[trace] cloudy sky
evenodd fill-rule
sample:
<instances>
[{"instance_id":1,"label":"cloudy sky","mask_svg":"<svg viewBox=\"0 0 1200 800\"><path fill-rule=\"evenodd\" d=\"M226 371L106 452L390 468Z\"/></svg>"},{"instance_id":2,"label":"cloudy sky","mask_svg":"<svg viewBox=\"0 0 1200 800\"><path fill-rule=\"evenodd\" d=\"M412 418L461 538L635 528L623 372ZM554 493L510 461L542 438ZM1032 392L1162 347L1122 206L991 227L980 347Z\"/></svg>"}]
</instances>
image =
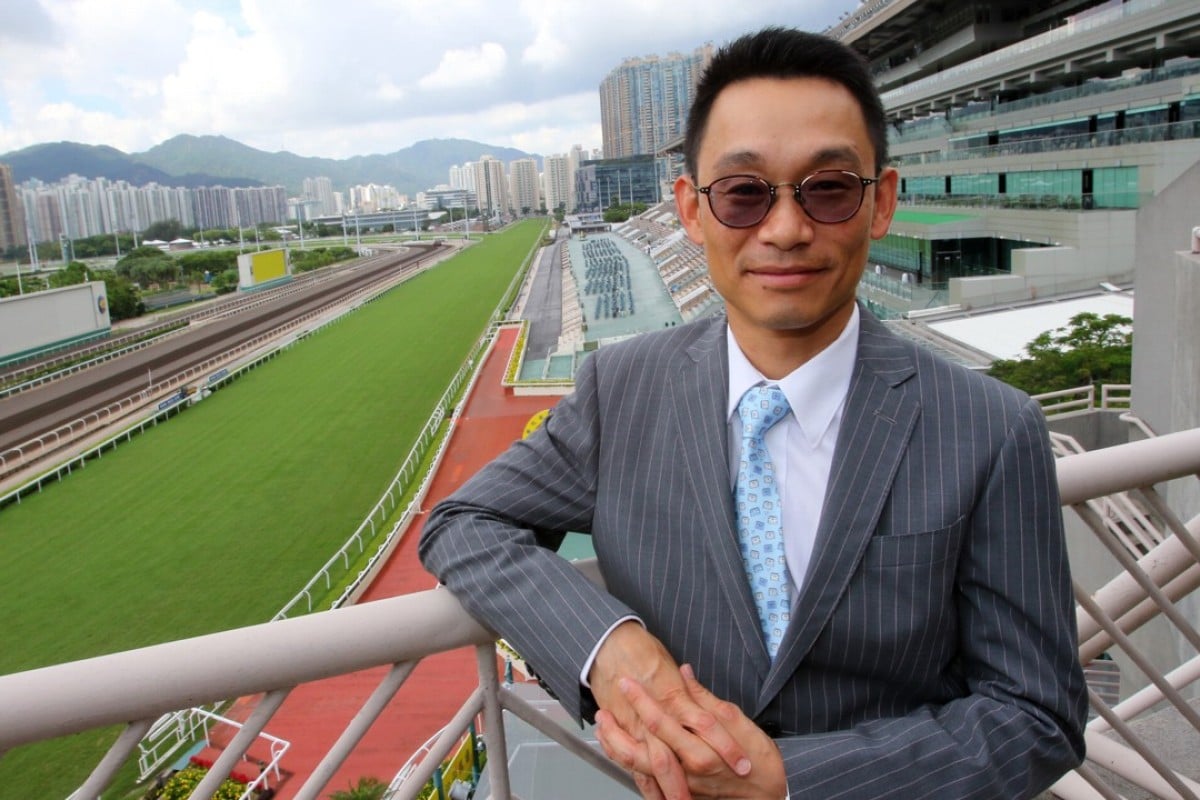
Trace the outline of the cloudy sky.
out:
<instances>
[{"instance_id":1,"label":"cloudy sky","mask_svg":"<svg viewBox=\"0 0 1200 800\"><path fill-rule=\"evenodd\" d=\"M38 143L66 140L141 152L179 133L224 135L263 150L338 158L399 150L421 139L457 137L544 154L564 152L575 142L589 148L601 146L598 84L625 57L691 51L706 42L718 43L770 23L823 30L859 0L311 0L0 0L0 154Z\"/></svg>"}]
</instances>

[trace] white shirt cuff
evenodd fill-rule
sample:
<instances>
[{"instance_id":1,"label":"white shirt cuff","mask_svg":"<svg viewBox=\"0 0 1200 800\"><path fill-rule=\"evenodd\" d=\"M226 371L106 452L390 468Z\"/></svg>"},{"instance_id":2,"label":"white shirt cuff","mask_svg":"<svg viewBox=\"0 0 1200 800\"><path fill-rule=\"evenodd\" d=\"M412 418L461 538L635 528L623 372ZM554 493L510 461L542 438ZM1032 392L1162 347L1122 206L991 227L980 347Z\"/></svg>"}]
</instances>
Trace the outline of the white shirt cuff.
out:
<instances>
[{"instance_id":1,"label":"white shirt cuff","mask_svg":"<svg viewBox=\"0 0 1200 800\"><path fill-rule=\"evenodd\" d=\"M631 620L636 622L645 629L645 624L641 619L630 614L615 621L599 640L591 652L582 669L580 677L580 684L590 690L590 683L588 679L588 675L601 647L612 633L615 628L627 621Z\"/></svg>"}]
</instances>

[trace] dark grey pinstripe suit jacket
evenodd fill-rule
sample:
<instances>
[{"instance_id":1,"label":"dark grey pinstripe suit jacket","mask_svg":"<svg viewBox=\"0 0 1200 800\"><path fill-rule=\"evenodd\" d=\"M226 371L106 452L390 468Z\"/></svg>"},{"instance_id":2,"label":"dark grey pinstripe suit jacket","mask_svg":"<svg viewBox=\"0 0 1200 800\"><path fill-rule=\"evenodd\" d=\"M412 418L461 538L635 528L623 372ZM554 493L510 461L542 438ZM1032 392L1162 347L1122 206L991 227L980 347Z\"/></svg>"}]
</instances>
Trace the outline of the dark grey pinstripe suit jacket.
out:
<instances>
[{"instance_id":1,"label":"dark grey pinstripe suit jacket","mask_svg":"<svg viewBox=\"0 0 1200 800\"><path fill-rule=\"evenodd\" d=\"M811 566L777 659L772 665L762 641L737 546L727 462L727 360L723 319L702 321L601 349L582 366L574 393L560 402L539 434L515 445L434 510L421 537L421 558L477 618L512 641L574 714L587 714L591 700L577 681L588 654L616 617L633 612L719 696L732 700L776 737L786 762L792 798L1015 798L1033 795L1082 758L1086 707L1054 467L1040 410L1028 397L998 382L947 363L893 335L863 310L859 348ZM599 591L541 545L543 532L590 531L608 590Z\"/></svg>"}]
</instances>

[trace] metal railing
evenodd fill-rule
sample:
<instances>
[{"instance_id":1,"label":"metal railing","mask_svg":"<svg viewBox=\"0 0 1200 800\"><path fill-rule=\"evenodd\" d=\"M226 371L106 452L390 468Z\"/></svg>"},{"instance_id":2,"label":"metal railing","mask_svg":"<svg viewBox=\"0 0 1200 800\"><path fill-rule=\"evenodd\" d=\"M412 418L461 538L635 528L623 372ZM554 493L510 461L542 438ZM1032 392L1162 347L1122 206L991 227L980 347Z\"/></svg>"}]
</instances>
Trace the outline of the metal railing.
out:
<instances>
[{"instance_id":1,"label":"metal railing","mask_svg":"<svg viewBox=\"0 0 1200 800\"><path fill-rule=\"evenodd\" d=\"M292 689L299 684L388 664L391 668L295 796L301 800L315 799L423 657L469 645L476 647L480 684L430 748L427 757L407 774L393 797L414 799L472 721L482 714L493 796L508 799L507 764L501 709L506 709L541 730L595 768L630 786L630 780L596 751L500 686L493 635L471 620L449 592L437 589L0 677L0 703L6 723L0 728L0 753L24 744L119 723L127 728L78 792L80 797L96 798L161 714L203 703L267 692L234 740L227 746L193 796L206 797L228 775ZM1054 786L1054 793L1069 800L1116 797L1110 777L1094 768L1098 765L1156 797L1197 799L1200 785L1179 774L1130 728L1130 721L1146 710L1167 702L1199 734L1200 716L1181 694L1200 678L1200 656L1166 671L1150 663L1128 637L1151 619L1167 619L1183 640L1200 650L1200 634L1176 604L1200 588L1200 516L1185 525L1165 504L1155 484L1200 474L1200 428L1063 458L1057 464L1063 504L1075 510L1124 568L1120 575L1091 595L1076 586L1081 658L1085 663L1118 649L1148 676L1148 688L1111 707L1093 693L1092 705L1097 717L1088 727L1089 762ZM1160 544L1138 559L1114 538L1086 503L1121 491L1135 494L1165 532ZM1123 737L1124 744L1105 735L1106 727ZM595 580L594 562L580 566Z\"/></svg>"}]
</instances>

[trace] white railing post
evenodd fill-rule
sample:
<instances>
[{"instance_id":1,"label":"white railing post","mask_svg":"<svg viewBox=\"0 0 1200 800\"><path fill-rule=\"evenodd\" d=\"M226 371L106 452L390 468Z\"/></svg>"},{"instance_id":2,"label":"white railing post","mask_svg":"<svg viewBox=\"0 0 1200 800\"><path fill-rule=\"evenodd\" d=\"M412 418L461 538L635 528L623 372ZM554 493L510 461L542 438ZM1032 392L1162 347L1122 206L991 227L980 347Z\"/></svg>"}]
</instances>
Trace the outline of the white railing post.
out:
<instances>
[{"instance_id":1,"label":"white railing post","mask_svg":"<svg viewBox=\"0 0 1200 800\"><path fill-rule=\"evenodd\" d=\"M496 667L496 654L493 644L476 646L476 656L483 699L484 737L487 746L490 783L494 800L510 800L511 794L508 767L508 755L501 701L499 695L499 679Z\"/></svg>"}]
</instances>

